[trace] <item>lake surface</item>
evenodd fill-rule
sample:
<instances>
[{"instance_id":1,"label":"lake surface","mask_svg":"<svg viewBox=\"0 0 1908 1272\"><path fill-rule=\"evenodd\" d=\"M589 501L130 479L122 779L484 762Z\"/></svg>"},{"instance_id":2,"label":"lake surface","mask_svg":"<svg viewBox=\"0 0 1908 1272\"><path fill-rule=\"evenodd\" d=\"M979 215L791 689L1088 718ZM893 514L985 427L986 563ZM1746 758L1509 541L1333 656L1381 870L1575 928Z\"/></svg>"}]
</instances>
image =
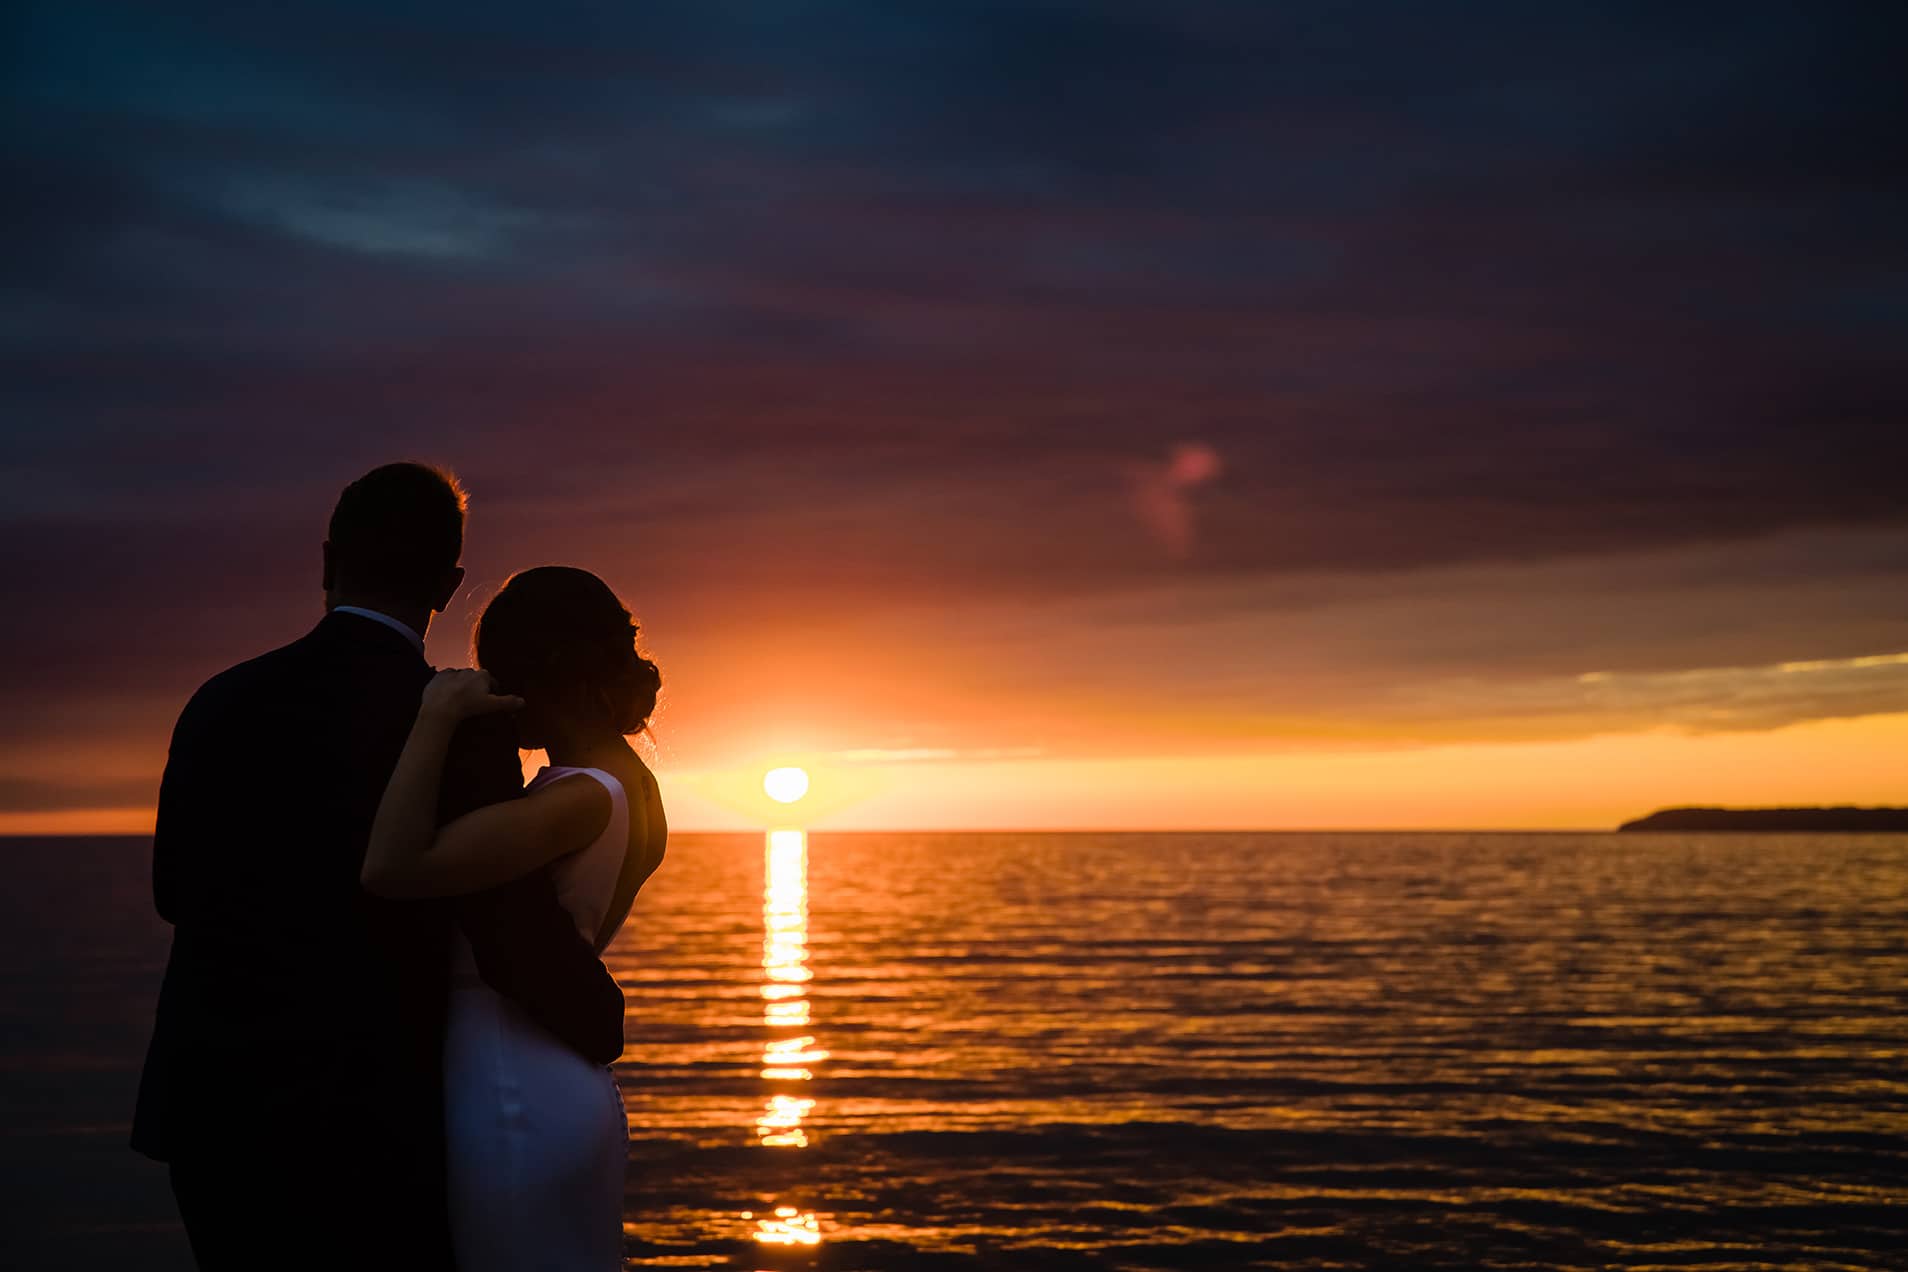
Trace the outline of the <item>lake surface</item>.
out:
<instances>
[{"instance_id":1,"label":"lake surface","mask_svg":"<svg viewBox=\"0 0 1908 1272\"><path fill-rule=\"evenodd\" d=\"M609 958L631 1003L622 1080L633 1133L626 1252L630 1267L815 1269L1903 1267L1908 1241L1908 837L1508 835L680 835ZM0 1266L167 1269L191 1266L160 1170L122 1147L168 931L147 910L145 842L136 840L0 841L11 880L0 905L0 1197ZM286 1197L287 1238L305 1218Z\"/></svg>"}]
</instances>

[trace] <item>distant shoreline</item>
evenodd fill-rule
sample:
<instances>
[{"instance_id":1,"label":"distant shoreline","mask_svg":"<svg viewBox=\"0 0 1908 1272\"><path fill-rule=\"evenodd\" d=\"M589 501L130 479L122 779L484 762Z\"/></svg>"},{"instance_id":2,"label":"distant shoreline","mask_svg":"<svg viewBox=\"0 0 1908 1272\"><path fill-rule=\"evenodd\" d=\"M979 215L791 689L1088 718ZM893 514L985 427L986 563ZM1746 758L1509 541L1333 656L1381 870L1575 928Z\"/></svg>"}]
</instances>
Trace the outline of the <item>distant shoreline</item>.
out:
<instances>
[{"instance_id":1,"label":"distant shoreline","mask_svg":"<svg viewBox=\"0 0 1908 1272\"><path fill-rule=\"evenodd\" d=\"M1784 808L1740 809L1681 807L1660 810L1612 828L1609 824L1566 827L1305 827L1132 829L1128 828L974 828L848 829L810 828L808 834L830 840L891 836L1002 838L1176 837L1183 838L1252 836L1294 838L1455 837L1585 837L1637 832L1734 833L1761 832L1866 833L1908 834L1908 808ZM32 832L0 831L0 843L58 841L151 844L151 832ZM672 836L701 839L759 839L768 829L671 828Z\"/></svg>"},{"instance_id":2,"label":"distant shoreline","mask_svg":"<svg viewBox=\"0 0 1908 1272\"><path fill-rule=\"evenodd\" d=\"M1908 832L1908 808L1808 807L1733 809L1710 807L1680 807L1656 811L1642 818L1622 823L1619 832L1738 831L1832 832Z\"/></svg>"}]
</instances>

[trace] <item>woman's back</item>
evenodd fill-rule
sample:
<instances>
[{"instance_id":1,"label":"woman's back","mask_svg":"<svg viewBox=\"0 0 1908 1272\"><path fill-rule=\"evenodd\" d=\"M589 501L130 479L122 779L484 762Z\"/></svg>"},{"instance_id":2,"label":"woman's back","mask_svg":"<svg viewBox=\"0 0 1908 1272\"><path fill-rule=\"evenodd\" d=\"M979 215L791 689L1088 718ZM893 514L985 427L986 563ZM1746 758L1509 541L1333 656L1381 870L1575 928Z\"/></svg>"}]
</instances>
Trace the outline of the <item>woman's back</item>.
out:
<instances>
[{"instance_id":1,"label":"woman's back","mask_svg":"<svg viewBox=\"0 0 1908 1272\"><path fill-rule=\"evenodd\" d=\"M627 1125L620 1094L609 1072L564 1047L477 977L468 946L459 941L444 1059L451 1215L459 1266L467 1272L504 1272L534 1266L611 1270L620 1266L620 1207ZM641 839L632 840L630 803L622 780L599 768L551 766L531 780L530 791L561 781L596 781L610 793L612 808L604 828L588 845L546 864L558 898L585 939L606 944L627 914L630 899L618 889L629 858L640 853Z\"/></svg>"},{"instance_id":2,"label":"woman's back","mask_svg":"<svg viewBox=\"0 0 1908 1272\"><path fill-rule=\"evenodd\" d=\"M582 777L600 782L611 795L612 810L604 829L591 844L548 865L560 902L576 921L579 933L601 951L625 918L631 898L623 898L620 912L611 913L618 900L616 887L626 857L641 848L640 842L632 842L632 831L643 833L632 817L630 793L618 777L602 768L552 765L541 770L525 788L532 791L559 780Z\"/></svg>"}]
</instances>

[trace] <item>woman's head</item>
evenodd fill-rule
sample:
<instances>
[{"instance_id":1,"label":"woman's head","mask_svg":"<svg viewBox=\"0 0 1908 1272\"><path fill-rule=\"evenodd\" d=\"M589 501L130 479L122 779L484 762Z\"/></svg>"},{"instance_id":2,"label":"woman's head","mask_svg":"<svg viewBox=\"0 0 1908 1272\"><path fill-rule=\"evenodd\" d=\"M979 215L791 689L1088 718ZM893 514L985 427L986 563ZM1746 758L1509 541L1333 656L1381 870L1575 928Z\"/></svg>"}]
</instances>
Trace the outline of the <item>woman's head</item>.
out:
<instances>
[{"instance_id":1,"label":"woman's head","mask_svg":"<svg viewBox=\"0 0 1908 1272\"><path fill-rule=\"evenodd\" d=\"M661 682L658 666L635 650L638 625L612 590L588 570L546 565L513 575L480 616L475 639L476 663L493 674L500 692L520 694L527 702L517 720L524 746L542 749L554 739L622 735L642 731L654 711Z\"/></svg>"}]
</instances>

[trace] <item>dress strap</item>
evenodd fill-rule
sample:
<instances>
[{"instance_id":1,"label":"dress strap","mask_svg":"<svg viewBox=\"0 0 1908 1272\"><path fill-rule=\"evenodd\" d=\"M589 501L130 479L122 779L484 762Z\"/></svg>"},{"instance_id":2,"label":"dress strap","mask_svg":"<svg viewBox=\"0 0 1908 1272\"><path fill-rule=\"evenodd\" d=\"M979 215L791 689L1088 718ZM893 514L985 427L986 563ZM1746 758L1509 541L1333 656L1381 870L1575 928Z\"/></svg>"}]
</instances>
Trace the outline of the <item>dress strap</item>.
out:
<instances>
[{"instance_id":1,"label":"dress strap","mask_svg":"<svg viewBox=\"0 0 1908 1272\"><path fill-rule=\"evenodd\" d=\"M599 768L576 766L545 766L526 786L526 791L539 788L576 775L588 775L606 788L616 806L628 813L628 795L622 783L612 774Z\"/></svg>"}]
</instances>

